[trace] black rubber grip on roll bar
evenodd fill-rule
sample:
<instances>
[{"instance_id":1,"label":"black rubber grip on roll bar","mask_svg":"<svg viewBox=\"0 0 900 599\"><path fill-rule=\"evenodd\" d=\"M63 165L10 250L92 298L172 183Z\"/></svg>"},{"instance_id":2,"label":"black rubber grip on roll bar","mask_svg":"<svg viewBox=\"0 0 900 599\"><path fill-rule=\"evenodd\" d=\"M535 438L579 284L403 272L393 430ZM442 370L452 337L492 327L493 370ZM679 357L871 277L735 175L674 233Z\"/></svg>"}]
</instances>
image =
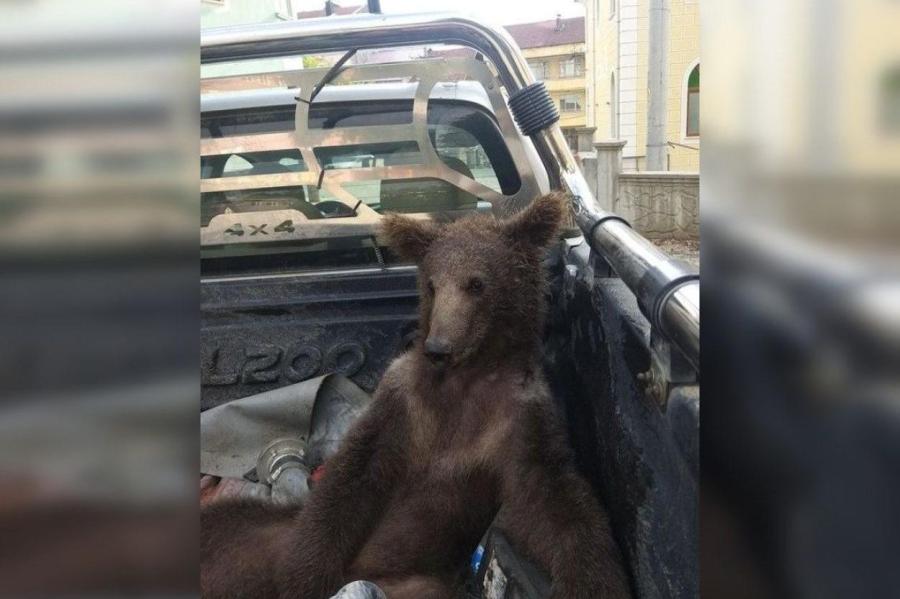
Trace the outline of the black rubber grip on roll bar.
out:
<instances>
[{"instance_id":1,"label":"black rubber grip on roll bar","mask_svg":"<svg viewBox=\"0 0 900 599\"><path fill-rule=\"evenodd\" d=\"M658 295L653 309L655 318L662 329L662 314L664 307L664 302L668 301L672 294L682 286L691 282L699 282L699 273L692 273L678 278L667 285Z\"/></svg>"},{"instance_id":2,"label":"black rubber grip on roll bar","mask_svg":"<svg viewBox=\"0 0 900 599\"><path fill-rule=\"evenodd\" d=\"M621 222L626 226L631 227L630 223L622 217L613 213L593 209L586 205L587 201L593 202L593 197L586 200L580 196L576 195L573 198L573 206L576 222L581 228L585 236L593 248L594 245L593 236L596 229L607 222L614 221Z\"/></svg>"},{"instance_id":3,"label":"black rubber grip on roll bar","mask_svg":"<svg viewBox=\"0 0 900 599\"><path fill-rule=\"evenodd\" d=\"M663 303L671 293L681 286L692 281L699 281L699 273L686 272L671 279L658 268L650 268L638 283L637 297L639 305L647 318L655 328L661 326L660 317L663 307ZM686 263L681 262L687 267Z\"/></svg>"},{"instance_id":4,"label":"black rubber grip on roll bar","mask_svg":"<svg viewBox=\"0 0 900 599\"><path fill-rule=\"evenodd\" d=\"M531 136L553 124L559 120L559 114L553 101L543 82L535 82L517 91L510 96L508 104L515 120L522 133L527 136Z\"/></svg>"},{"instance_id":5,"label":"black rubber grip on roll bar","mask_svg":"<svg viewBox=\"0 0 900 599\"><path fill-rule=\"evenodd\" d=\"M606 222L614 221L622 223L632 229L631 225L624 217L614 214L609 213L602 216L597 217L591 222L587 236L588 240L592 238L595 230Z\"/></svg>"}]
</instances>

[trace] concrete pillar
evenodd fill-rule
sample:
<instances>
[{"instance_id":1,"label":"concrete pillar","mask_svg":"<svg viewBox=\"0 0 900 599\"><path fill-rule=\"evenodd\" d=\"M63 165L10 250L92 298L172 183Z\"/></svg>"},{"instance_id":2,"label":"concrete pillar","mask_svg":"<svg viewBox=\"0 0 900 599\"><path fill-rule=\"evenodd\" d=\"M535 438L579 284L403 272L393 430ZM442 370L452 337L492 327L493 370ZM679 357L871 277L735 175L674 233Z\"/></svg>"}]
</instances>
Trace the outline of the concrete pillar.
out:
<instances>
[{"instance_id":1,"label":"concrete pillar","mask_svg":"<svg viewBox=\"0 0 900 599\"><path fill-rule=\"evenodd\" d=\"M597 155L593 150L588 152L578 152L575 156L580 166L583 175L591 191L595 198L597 197Z\"/></svg>"},{"instance_id":2,"label":"concrete pillar","mask_svg":"<svg viewBox=\"0 0 900 599\"><path fill-rule=\"evenodd\" d=\"M618 196L618 177L622 169L622 150L626 143L626 140L613 140L594 143L596 158L596 174L593 180L596 186L593 190L599 207L608 211L615 211L616 203Z\"/></svg>"},{"instance_id":3,"label":"concrete pillar","mask_svg":"<svg viewBox=\"0 0 900 599\"><path fill-rule=\"evenodd\" d=\"M666 171L667 141L666 136L669 22L670 17L669 0L650 0L649 12L648 91L646 161L646 171Z\"/></svg>"},{"instance_id":4,"label":"concrete pillar","mask_svg":"<svg viewBox=\"0 0 900 599\"><path fill-rule=\"evenodd\" d=\"M594 127L576 127L577 141L577 152L589 152L593 151L593 139L596 128Z\"/></svg>"}]
</instances>

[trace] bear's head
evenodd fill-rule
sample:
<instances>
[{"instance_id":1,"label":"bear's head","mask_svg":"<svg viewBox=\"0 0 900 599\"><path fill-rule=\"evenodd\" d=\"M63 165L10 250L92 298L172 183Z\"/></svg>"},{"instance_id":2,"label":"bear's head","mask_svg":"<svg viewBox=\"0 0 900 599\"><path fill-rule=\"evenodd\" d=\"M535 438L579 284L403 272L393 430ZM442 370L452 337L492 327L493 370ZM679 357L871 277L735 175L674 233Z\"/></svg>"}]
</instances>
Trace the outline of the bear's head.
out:
<instances>
[{"instance_id":1,"label":"bear's head","mask_svg":"<svg viewBox=\"0 0 900 599\"><path fill-rule=\"evenodd\" d=\"M565 197L560 193L552 193L536 200L523 211L504 221L485 215L470 216L442 226L431 221L395 215L385 216L382 229L390 246L399 256L416 262L419 268L420 312L420 337L417 348L437 367L447 368L478 360L488 365L499 359L523 357L537 348L543 324L545 287L546 283L541 262L547 248L555 239L565 211Z\"/></svg>"}]
</instances>

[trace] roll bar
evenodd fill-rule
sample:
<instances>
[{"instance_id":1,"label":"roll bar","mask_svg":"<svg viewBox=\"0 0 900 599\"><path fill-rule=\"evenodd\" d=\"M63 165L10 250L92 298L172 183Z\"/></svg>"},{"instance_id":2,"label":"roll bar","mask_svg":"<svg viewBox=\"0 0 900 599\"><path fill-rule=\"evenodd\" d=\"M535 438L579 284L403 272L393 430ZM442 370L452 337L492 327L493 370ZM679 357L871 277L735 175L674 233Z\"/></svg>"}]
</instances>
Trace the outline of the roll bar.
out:
<instances>
[{"instance_id":1,"label":"roll bar","mask_svg":"<svg viewBox=\"0 0 900 599\"><path fill-rule=\"evenodd\" d=\"M365 14L203 30L201 37L201 62L205 64L302 54L346 51L356 48L372 48L442 43L468 46L485 56L496 68L501 81L510 95L535 81L530 69L516 43L503 28L453 13L392 14ZM635 295L642 310L654 328L673 344L698 371L700 350L699 274L671 258L634 230L623 218L599 208L589 187L557 123L532 135L533 143L547 170L552 186L566 188L572 195L576 221L593 249L601 255Z\"/></svg>"}]
</instances>

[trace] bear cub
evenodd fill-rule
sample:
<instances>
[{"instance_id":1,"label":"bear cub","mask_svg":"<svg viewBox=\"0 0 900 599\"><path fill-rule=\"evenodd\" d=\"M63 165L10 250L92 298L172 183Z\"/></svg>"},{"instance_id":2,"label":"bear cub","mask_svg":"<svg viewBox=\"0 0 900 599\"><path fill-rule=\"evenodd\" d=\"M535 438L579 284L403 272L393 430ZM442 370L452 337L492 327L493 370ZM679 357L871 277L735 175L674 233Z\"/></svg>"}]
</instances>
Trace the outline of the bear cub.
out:
<instances>
[{"instance_id":1,"label":"bear cub","mask_svg":"<svg viewBox=\"0 0 900 599\"><path fill-rule=\"evenodd\" d=\"M546 282L540 260L555 240L567 206L564 195L552 192L506 221L481 214L445 224L396 215L384 217L382 232L395 252L419 266L420 311L418 340L389 366L376 391L372 407L350 431L302 510L257 503L223 502L204 509L201 516L201 585L205 597L277 597L283 599L326 599L351 580L375 581L391 599L447 599L461 597L469 557L493 521L516 547L550 575L553 599L623 598L631 596L623 561L602 507L576 468L540 366L540 341L544 323Z\"/></svg>"}]
</instances>

